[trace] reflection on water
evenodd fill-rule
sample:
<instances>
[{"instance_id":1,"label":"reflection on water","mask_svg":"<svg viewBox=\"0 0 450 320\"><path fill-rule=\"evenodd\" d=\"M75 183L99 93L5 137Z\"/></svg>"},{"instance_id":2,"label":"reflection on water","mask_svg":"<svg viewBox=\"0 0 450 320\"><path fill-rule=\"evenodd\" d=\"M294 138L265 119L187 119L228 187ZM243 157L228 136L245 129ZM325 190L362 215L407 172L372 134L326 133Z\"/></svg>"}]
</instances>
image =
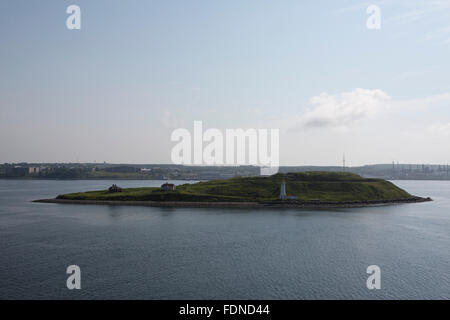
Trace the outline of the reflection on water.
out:
<instances>
[{"instance_id":1,"label":"reflection on water","mask_svg":"<svg viewBox=\"0 0 450 320\"><path fill-rule=\"evenodd\" d=\"M395 181L398 185L413 194L433 197L434 202L391 206L330 210L258 209L164 208L144 207L72 205L30 203L34 199L53 197L58 194L86 190L104 189L116 182L120 187L159 186L162 181L38 181L0 180L0 298L64 298L203 299L296 299L449 298L450 268L450 181ZM82 289L78 291L67 291L65 268L71 264L80 265L82 272ZM382 273L382 289L369 291L366 287L366 267L373 264L380 266Z\"/></svg>"}]
</instances>

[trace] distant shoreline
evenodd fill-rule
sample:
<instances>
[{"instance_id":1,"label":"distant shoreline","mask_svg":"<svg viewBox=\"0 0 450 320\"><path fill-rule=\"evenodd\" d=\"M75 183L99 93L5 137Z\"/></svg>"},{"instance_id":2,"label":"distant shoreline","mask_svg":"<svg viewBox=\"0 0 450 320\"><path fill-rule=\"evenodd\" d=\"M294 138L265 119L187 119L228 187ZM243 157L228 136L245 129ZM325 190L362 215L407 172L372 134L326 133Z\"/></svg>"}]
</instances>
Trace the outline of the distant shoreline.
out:
<instances>
[{"instance_id":1,"label":"distant shoreline","mask_svg":"<svg viewBox=\"0 0 450 320\"><path fill-rule=\"evenodd\" d=\"M29 177L0 177L0 180L24 180L28 181L32 180L63 181L120 181L158 181L167 181L167 179L139 178L131 177L130 178L118 177L112 177L78 178L51 178ZM382 179L390 181L450 181L450 178L442 178L440 179L435 177L431 178L411 178L397 177L393 178L387 177L372 177L365 177L371 179ZM171 179L169 180L182 181L204 181L217 180L224 180L224 178L197 178L193 179L189 178L177 178L175 179Z\"/></svg>"},{"instance_id":2,"label":"distant shoreline","mask_svg":"<svg viewBox=\"0 0 450 320\"><path fill-rule=\"evenodd\" d=\"M63 181L110 181L121 180L128 181L126 180L135 181L167 181L168 179L150 179L146 178L142 179L136 178L124 178L120 177L120 178L115 177L107 178L49 178L27 177L0 177L0 180L23 180L28 181L32 180ZM178 178L176 179L170 179L172 181L208 181L212 179L186 179Z\"/></svg>"},{"instance_id":3,"label":"distant shoreline","mask_svg":"<svg viewBox=\"0 0 450 320\"><path fill-rule=\"evenodd\" d=\"M198 202L176 201L135 201L103 200L82 200L60 199L46 199L34 200L31 202L40 203L70 204L89 205L104 205L127 206L140 206L163 207L198 208L302 208L306 209L337 208L349 208L366 207L403 204L408 203L418 203L432 201L431 198L414 197L409 199L378 200L356 201L342 201L338 202L328 201L278 201L256 202Z\"/></svg>"}]
</instances>

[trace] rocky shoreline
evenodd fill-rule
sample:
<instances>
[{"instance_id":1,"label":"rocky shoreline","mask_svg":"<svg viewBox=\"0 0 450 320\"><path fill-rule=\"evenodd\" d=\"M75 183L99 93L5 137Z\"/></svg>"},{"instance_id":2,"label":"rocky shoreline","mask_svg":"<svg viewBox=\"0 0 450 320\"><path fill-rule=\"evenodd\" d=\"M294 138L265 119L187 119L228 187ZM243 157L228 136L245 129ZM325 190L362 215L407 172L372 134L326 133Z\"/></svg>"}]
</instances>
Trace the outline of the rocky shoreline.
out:
<instances>
[{"instance_id":1,"label":"rocky shoreline","mask_svg":"<svg viewBox=\"0 0 450 320\"><path fill-rule=\"evenodd\" d=\"M254 202L200 202L166 201L123 201L101 200L79 200L57 199L45 199L35 200L32 202L41 203L71 204L94 205L109 205L132 206L172 207L203 208L307 208L341 208L364 207L374 206L393 205L408 203L417 203L431 201L433 200L430 198L415 197L406 199L382 200L352 201L313 201L276 201Z\"/></svg>"}]
</instances>

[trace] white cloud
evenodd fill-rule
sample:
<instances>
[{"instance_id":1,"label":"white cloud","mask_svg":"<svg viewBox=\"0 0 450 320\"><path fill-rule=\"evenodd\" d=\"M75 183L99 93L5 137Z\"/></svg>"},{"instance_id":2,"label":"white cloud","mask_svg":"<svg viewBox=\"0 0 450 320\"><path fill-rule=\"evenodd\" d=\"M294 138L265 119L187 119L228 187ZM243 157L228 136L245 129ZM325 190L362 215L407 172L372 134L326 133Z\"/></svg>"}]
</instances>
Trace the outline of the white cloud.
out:
<instances>
[{"instance_id":1,"label":"white cloud","mask_svg":"<svg viewBox=\"0 0 450 320\"><path fill-rule=\"evenodd\" d=\"M301 116L299 121L296 126L297 129L341 127L346 127L364 119L371 118L388 109L390 106L391 97L378 88L374 90L358 88L350 92L345 92L338 95L332 95L325 93L315 96L310 99L310 103L311 107Z\"/></svg>"},{"instance_id":2,"label":"white cloud","mask_svg":"<svg viewBox=\"0 0 450 320\"><path fill-rule=\"evenodd\" d=\"M437 163L450 161L450 152L446 147L450 134L450 92L409 99L397 99L380 90L356 89L350 92L334 94L325 93L311 98L308 109L303 109L297 114L286 114L279 122L286 127L292 128L281 134L280 157L281 164L287 162L286 158L293 163L320 163L324 164L337 163L342 160L342 153L345 152L348 162L353 165L368 163L387 163L395 159L401 162L414 162Z\"/></svg>"},{"instance_id":3,"label":"white cloud","mask_svg":"<svg viewBox=\"0 0 450 320\"><path fill-rule=\"evenodd\" d=\"M430 127L431 134L432 133L440 135L450 135L450 122L446 123L438 123L431 126Z\"/></svg>"},{"instance_id":4,"label":"white cloud","mask_svg":"<svg viewBox=\"0 0 450 320\"><path fill-rule=\"evenodd\" d=\"M398 108L403 108L409 111L419 111L430 108L442 106L446 107L450 105L450 93L445 93L441 94L438 94L422 98L411 99L405 100L397 100L392 103Z\"/></svg>"},{"instance_id":5,"label":"white cloud","mask_svg":"<svg viewBox=\"0 0 450 320\"><path fill-rule=\"evenodd\" d=\"M377 120L388 113L391 117L395 115L402 117L409 116L418 117L422 120L432 120L433 114L425 114L425 110L447 110L450 106L450 93L445 93L433 95L426 97L411 99L393 99L386 93L380 89L364 89L358 88L352 91L334 95L323 93L317 96L313 96L309 101L309 106L306 111L296 117L291 115L286 122L291 124L291 130L303 130L315 128L327 128L348 129L357 123L367 120ZM442 127L436 126L433 130L435 131Z\"/></svg>"}]
</instances>

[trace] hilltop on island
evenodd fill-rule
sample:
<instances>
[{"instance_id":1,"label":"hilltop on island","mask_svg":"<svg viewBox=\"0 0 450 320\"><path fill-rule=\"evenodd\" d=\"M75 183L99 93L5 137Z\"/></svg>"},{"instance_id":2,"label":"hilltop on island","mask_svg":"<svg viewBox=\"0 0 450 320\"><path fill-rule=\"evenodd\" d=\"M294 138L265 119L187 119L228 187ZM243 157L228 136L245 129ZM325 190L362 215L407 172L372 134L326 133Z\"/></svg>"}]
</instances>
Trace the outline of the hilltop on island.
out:
<instances>
[{"instance_id":1,"label":"hilltop on island","mask_svg":"<svg viewBox=\"0 0 450 320\"><path fill-rule=\"evenodd\" d=\"M224 180L216 180L180 185L172 189L152 187L120 189L120 192L113 192L109 190L93 191L60 195L55 199L37 201L42 202L75 203L98 204L118 204L168 206L207 206L215 207L222 206L274 206L291 207L314 206L352 206L426 201L432 199L416 197L410 194L388 181L380 179L366 179L356 174L343 172L303 172L295 173L277 174L265 177L240 177ZM281 189L284 196L279 197Z\"/></svg>"}]
</instances>

